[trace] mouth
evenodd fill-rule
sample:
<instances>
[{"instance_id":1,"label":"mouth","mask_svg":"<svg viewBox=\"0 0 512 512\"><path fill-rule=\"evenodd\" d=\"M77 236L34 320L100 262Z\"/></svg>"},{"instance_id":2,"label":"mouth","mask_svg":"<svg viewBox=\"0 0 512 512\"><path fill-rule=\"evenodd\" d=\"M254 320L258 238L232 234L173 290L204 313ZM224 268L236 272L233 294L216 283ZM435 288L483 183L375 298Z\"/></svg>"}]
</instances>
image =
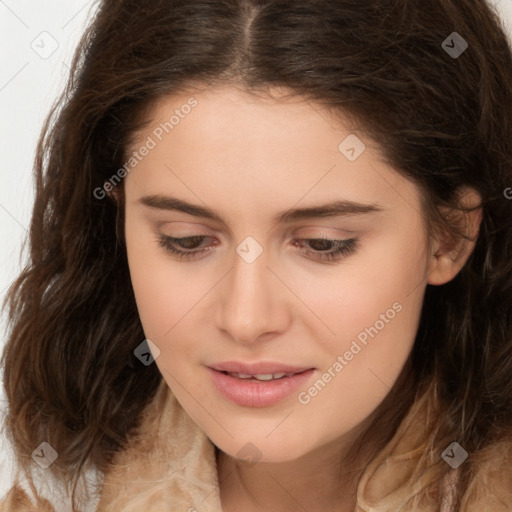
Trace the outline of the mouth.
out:
<instances>
[{"instance_id":1,"label":"mouth","mask_svg":"<svg viewBox=\"0 0 512 512\"><path fill-rule=\"evenodd\" d=\"M234 372L220 371L222 373L231 377L240 379L244 380L259 381L268 381L277 380L293 376L302 373L308 370L302 370L304 371L287 373L285 372L281 372L262 374L257 374L253 375L249 374Z\"/></svg>"},{"instance_id":2,"label":"mouth","mask_svg":"<svg viewBox=\"0 0 512 512\"><path fill-rule=\"evenodd\" d=\"M264 380L268 380L268 375L278 375L283 374L282 377L299 373L313 368L306 366L296 366L278 362L264 361L248 363L244 363L235 361L228 361L210 365L210 368L222 372L240 375L242 379L245 375L250 377L259 376L264 376Z\"/></svg>"},{"instance_id":3,"label":"mouth","mask_svg":"<svg viewBox=\"0 0 512 512\"><path fill-rule=\"evenodd\" d=\"M255 408L266 407L277 403L302 388L306 387L309 381L315 373L316 368L293 367L275 363L262 363L250 365L241 365L237 363L222 363L224 364L213 365L207 368L210 374L212 381L220 396L239 406ZM239 366L244 366L242 370Z\"/></svg>"}]
</instances>

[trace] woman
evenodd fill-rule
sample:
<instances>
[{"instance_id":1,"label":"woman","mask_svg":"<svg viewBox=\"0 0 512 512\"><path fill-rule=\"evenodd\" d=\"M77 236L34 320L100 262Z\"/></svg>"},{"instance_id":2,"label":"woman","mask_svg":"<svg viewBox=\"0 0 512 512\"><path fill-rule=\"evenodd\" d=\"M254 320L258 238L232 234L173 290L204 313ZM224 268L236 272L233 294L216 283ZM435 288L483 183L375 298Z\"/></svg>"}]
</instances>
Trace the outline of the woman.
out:
<instances>
[{"instance_id":1,"label":"woman","mask_svg":"<svg viewBox=\"0 0 512 512\"><path fill-rule=\"evenodd\" d=\"M9 292L11 330L3 360L9 409L6 424L20 468L19 482L4 499L2 510L9 510L186 511L508 511L512 506L512 191L512 52L498 17L482 0L454 0L349 2L169 1L103 1L78 50L67 89L44 128L36 160L36 197L30 234L31 261Z\"/></svg>"}]
</instances>

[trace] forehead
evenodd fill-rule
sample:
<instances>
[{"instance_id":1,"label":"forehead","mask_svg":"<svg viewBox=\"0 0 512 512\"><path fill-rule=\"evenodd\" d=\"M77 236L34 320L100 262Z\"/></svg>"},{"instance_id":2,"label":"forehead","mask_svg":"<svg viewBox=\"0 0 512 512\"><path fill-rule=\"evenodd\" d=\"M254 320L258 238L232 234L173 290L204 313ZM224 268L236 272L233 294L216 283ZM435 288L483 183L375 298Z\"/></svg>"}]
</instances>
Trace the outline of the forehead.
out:
<instances>
[{"instance_id":1,"label":"forehead","mask_svg":"<svg viewBox=\"0 0 512 512\"><path fill-rule=\"evenodd\" d=\"M192 132L205 145L210 143L236 150L240 145L232 147L229 142L234 139L239 140L245 138L245 148L255 149L264 142L269 150L269 143L284 144L288 141L298 142L303 139L305 146L295 147L299 151L324 146L332 149L332 136L336 142L343 133L352 133L350 118L339 110L333 115L333 110L298 96L287 89L276 87L261 92L250 92L232 84L213 87L191 88L185 92L180 92L159 98L146 109L144 117L151 127L157 129L161 126L163 133L156 133L158 143L163 136L169 142ZM145 128L134 135L138 143L151 131ZM330 135L329 140L325 140L326 133Z\"/></svg>"},{"instance_id":2,"label":"forehead","mask_svg":"<svg viewBox=\"0 0 512 512\"><path fill-rule=\"evenodd\" d=\"M167 191L197 203L198 197L210 204L215 203L215 196L239 206L238 210L251 209L255 212L263 207L267 210L272 204L288 207L300 201L304 206L341 199L369 203L403 201L405 197L414 202L418 192L411 183L385 164L377 147L363 134L354 132L349 118L340 114L335 117L325 108L301 98L285 96L282 90L274 89L268 94L253 94L233 86L193 89L159 99L147 113L145 128L137 133L127 153L136 152L151 139L152 148L126 179L144 196ZM347 149L355 148L356 158L348 158Z\"/></svg>"}]
</instances>

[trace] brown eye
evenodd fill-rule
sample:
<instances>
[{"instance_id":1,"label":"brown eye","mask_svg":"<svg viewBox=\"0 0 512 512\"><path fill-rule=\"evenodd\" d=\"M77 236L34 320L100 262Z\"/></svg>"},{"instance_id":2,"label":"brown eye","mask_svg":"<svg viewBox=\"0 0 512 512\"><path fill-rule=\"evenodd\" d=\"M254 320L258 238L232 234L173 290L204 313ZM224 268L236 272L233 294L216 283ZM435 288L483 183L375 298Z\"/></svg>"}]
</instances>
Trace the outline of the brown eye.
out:
<instances>
[{"instance_id":1,"label":"brown eye","mask_svg":"<svg viewBox=\"0 0 512 512\"><path fill-rule=\"evenodd\" d=\"M211 237L200 235L176 238L161 234L159 234L157 240L159 245L169 252L176 255L181 259L191 259L202 253L206 252L210 248L206 247L200 248L204 240Z\"/></svg>"},{"instance_id":2,"label":"brown eye","mask_svg":"<svg viewBox=\"0 0 512 512\"><path fill-rule=\"evenodd\" d=\"M195 249L201 242L204 238L203 236L191 236L193 237L176 238L174 239L177 244L181 247L185 249Z\"/></svg>"},{"instance_id":3,"label":"brown eye","mask_svg":"<svg viewBox=\"0 0 512 512\"><path fill-rule=\"evenodd\" d=\"M335 242L334 240L320 239L311 239L308 241L308 245L316 251L326 251L332 248L332 247Z\"/></svg>"},{"instance_id":4,"label":"brown eye","mask_svg":"<svg viewBox=\"0 0 512 512\"><path fill-rule=\"evenodd\" d=\"M359 241L355 238L344 240L329 239L321 237L323 238L307 239L299 239L298 242L306 242L305 246L314 250L305 250L306 254L312 256L311 259L334 261L355 253L358 247Z\"/></svg>"}]
</instances>

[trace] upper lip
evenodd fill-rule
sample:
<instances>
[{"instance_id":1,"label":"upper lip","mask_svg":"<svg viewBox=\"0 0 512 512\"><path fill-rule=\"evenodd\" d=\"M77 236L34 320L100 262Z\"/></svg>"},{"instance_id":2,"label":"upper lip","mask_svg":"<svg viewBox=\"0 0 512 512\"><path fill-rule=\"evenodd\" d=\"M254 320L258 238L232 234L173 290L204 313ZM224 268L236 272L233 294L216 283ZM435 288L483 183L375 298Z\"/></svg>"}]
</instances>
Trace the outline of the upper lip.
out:
<instances>
[{"instance_id":1,"label":"upper lip","mask_svg":"<svg viewBox=\"0 0 512 512\"><path fill-rule=\"evenodd\" d=\"M276 362L265 361L250 363L245 363L233 361L211 364L209 367L218 371L222 371L234 373L238 373L250 375L259 375L279 373L299 373L306 370L311 369L311 367L303 366L292 366L287 364Z\"/></svg>"}]
</instances>

